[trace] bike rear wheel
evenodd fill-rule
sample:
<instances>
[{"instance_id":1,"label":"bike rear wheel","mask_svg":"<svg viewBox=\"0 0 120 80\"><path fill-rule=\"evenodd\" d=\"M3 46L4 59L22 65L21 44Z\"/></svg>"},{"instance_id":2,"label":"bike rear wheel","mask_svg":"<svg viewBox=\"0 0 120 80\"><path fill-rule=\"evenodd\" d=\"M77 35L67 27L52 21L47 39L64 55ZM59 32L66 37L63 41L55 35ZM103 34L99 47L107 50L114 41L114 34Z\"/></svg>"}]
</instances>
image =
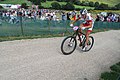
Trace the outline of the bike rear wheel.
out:
<instances>
[{"instance_id":1,"label":"bike rear wheel","mask_svg":"<svg viewBox=\"0 0 120 80\"><path fill-rule=\"evenodd\" d=\"M91 49L93 46L94 42L94 38L91 36L89 36L89 40L87 46L87 47L84 51L83 48L85 47L86 41L86 36L83 40L82 45L82 51L86 52L90 50L91 50Z\"/></svg>"},{"instance_id":2,"label":"bike rear wheel","mask_svg":"<svg viewBox=\"0 0 120 80\"><path fill-rule=\"evenodd\" d=\"M64 55L68 55L72 53L76 48L77 44L76 38L72 36L67 36L69 37L66 37L63 41L61 45L61 50Z\"/></svg>"}]
</instances>

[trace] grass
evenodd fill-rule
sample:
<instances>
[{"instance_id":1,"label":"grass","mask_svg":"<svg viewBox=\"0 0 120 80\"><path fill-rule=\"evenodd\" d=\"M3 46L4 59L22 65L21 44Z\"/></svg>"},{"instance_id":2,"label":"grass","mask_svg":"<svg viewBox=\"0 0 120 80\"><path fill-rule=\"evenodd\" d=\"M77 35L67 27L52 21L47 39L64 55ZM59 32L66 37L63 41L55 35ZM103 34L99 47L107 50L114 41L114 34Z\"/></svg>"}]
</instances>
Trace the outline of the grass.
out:
<instances>
[{"instance_id":1,"label":"grass","mask_svg":"<svg viewBox=\"0 0 120 80\"><path fill-rule=\"evenodd\" d=\"M32 4L32 3L26 0L4 0L6 1L1 1L0 4L18 4L27 3L27 5L31 6ZM57 1L46 1L45 3L41 3L42 6L46 8L48 8L52 7L51 4L52 3ZM82 6L75 5L75 8L83 8L90 9L94 9L94 7ZM67 3L65 2L59 2L60 5L65 5Z\"/></svg>"},{"instance_id":2,"label":"grass","mask_svg":"<svg viewBox=\"0 0 120 80\"><path fill-rule=\"evenodd\" d=\"M47 2L40 4L44 7L46 8L53 7L50 5L54 2L58 2L56 1L46 1ZM65 5L67 3L63 2L59 2L60 5Z\"/></svg>"},{"instance_id":3,"label":"grass","mask_svg":"<svg viewBox=\"0 0 120 80\"><path fill-rule=\"evenodd\" d=\"M27 5L31 6L32 4L32 3L26 0L7 0L3 1L0 1L0 4L18 4L27 3Z\"/></svg>"},{"instance_id":4,"label":"grass","mask_svg":"<svg viewBox=\"0 0 120 80\"><path fill-rule=\"evenodd\" d=\"M103 3L107 4L112 7L117 4L120 3L120 0L98 0L100 1L96 0L79 0L82 1L91 1L96 2Z\"/></svg>"},{"instance_id":5,"label":"grass","mask_svg":"<svg viewBox=\"0 0 120 80\"><path fill-rule=\"evenodd\" d=\"M32 3L26 0L4 0L6 1L1 1L0 4L18 4L27 3L28 5L32 5ZM119 3L119 0L98 0L100 1L96 0L79 0L82 1L90 1L102 3L108 4L109 6L113 6ZM51 7L51 3L56 2L54 1L47 1L44 3L42 3L42 7L43 6L46 8ZM78 7L82 8L87 7L85 8L90 9L93 8L91 9L95 8L93 7L79 6L75 5L76 8L80 8ZM67 3L65 2L58 2L62 5L65 5Z\"/></svg>"},{"instance_id":6,"label":"grass","mask_svg":"<svg viewBox=\"0 0 120 80\"><path fill-rule=\"evenodd\" d=\"M110 12L120 14L120 10L90 10L91 13L97 14L101 12Z\"/></svg>"},{"instance_id":7,"label":"grass","mask_svg":"<svg viewBox=\"0 0 120 80\"><path fill-rule=\"evenodd\" d=\"M42 3L41 5L46 8L52 7L51 4L51 3L56 2L58 1L46 1L46 3ZM76 9L77 8L83 8L90 9L94 9L94 7L82 6L74 5ZM65 5L67 3L65 2L59 2L60 5Z\"/></svg>"},{"instance_id":8,"label":"grass","mask_svg":"<svg viewBox=\"0 0 120 80\"><path fill-rule=\"evenodd\" d=\"M63 31L59 33L53 33L53 32L46 34L36 35L38 34L34 35L29 35L21 36L23 35L12 36L8 36L0 37L0 42L7 41L17 40L26 39L32 39L41 38L45 38L58 37L62 37L70 35L74 34L73 33L73 31L69 31L71 30L67 31L64 31L63 33ZM107 31L112 29L94 29L92 33L102 32Z\"/></svg>"},{"instance_id":9,"label":"grass","mask_svg":"<svg viewBox=\"0 0 120 80\"><path fill-rule=\"evenodd\" d=\"M118 80L118 77L120 77L120 62L116 63L115 65L113 65L110 67L111 71L110 72L106 72L102 73L100 78L102 78L99 80Z\"/></svg>"},{"instance_id":10,"label":"grass","mask_svg":"<svg viewBox=\"0 0 120 80\"><path fill-rule=\"evenodd\" d=\"M89 9L94 9L94 7L84 6L73 5L76 7L74 8L80 8L80 9L84 8Z\"/></svg>"},{"instance_id":11,"label":"grass","mask_svg":"<svg viewBox=\"0 0 120 80\"><path fill-rule=\"evenodd\" d=\"M0 42L7 41L19 40L26 39L31 39L44 38L57 37L61 37L63 35L61 34L58 34L54 35L38 35L34 36L36 35L32 36L10 36L4 37L0 37Z\"/></svg>"}]
</instances>

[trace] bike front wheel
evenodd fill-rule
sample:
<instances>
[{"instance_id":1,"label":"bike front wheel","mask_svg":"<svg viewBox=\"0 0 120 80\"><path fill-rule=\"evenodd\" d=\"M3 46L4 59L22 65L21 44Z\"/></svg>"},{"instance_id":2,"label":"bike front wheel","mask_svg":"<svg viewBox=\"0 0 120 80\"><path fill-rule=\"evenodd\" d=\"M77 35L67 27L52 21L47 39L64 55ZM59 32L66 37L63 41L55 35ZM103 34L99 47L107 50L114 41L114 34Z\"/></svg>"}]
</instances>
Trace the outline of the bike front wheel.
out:
<instances>
[{"instance_id":1,"label":"bike front wheel","mask_svg":"<svg viewBox=\"0 0 120 80\"><path fill-rule=\"evenodd\" d=\"M76 48L77 44L76 38L72 36L67 36L69 37L66 37L63 41L61 45L61 50L64 55L68 55L72 53L72 51L73 53Z\"/></svg>"}]
</instances>

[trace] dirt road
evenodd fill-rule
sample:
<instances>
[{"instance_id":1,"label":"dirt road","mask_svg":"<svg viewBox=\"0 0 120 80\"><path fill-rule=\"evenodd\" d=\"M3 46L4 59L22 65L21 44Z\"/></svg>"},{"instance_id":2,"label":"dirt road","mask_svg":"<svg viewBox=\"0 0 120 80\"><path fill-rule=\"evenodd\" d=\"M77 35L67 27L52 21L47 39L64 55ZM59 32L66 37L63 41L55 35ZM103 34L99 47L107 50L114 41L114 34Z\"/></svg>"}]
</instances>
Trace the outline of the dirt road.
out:
<instances>
[{"instance_id":1,"label":"dirt road","mask_svg":"<svg viewBox=\"0 0 120 80\"><path fill-rule=\"evenodd\" d=\"M49 38L40 39L24 40L12 41L0 42L0 80L85 80L86 77L89 80L98 80L101 73L105 71L109 70L109 66L110 66L120 61L120 30L112 30L110 31L104 32L100 32L92 35L95 39L95 43L91 51L87 52L82 52L78 46L74 53L70 55L63 55L60 50L60 46L62 41L64 38L65 37Z\"/></svg>"}]
</instances>

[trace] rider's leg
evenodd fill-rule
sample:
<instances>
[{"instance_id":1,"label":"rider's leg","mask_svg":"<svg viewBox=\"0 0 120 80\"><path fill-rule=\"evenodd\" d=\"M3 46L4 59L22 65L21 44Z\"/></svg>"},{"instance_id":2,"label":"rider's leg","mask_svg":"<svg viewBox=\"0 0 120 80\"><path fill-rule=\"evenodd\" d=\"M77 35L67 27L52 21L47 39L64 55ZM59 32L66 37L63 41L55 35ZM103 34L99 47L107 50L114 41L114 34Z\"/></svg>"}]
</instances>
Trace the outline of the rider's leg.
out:
<instances>
[{"instance_id":1,"label":"rider's leg","mask_svg":"<svg viewBox=\"0 0 120 80\"><path fill-rule=\"evenodd\" d=\"M89 40L89 36L91 32L91 30L87 30L86 35L86 44L85 45L87 46Z\"/></svg>"},{"instance_id":2,"label":"rider's leg","mask_svg":"<svg viewBox=\"0 0 120 80\"><path fill-rule=\"evenodd\" d=\"M80 24L79 29L80 27L79 32L82 32L82 27L84 27L83 24Z\"/></svg>"},{"instance_id":3,"label":"rider's leg","mask_svg":"<svg viewBox=\"0 0 120 80\"><path fill-rule=\"evenodd\" d=\"M82 30L82 27L84 27L83 24L79 24L81 25L78 27L80 27L79 31L81 34ZM80 42L79 46L81 47L82 45L82 41L80 36ZM82 36L82 34L78 35L81 36Z\"/></svg>"},{"instance_id":4,"label":"rider's leg","mask_svg":"<svg viewBox=\"0 0 120 80\"><path fill-rule=\"evenodd\" d=\"M86 35L86 40L85 47L81 50L86 50L88 45L87 46L89 39L89 35L91 32L91 30L87 30Z\"/></svg>"}]
</instances>

